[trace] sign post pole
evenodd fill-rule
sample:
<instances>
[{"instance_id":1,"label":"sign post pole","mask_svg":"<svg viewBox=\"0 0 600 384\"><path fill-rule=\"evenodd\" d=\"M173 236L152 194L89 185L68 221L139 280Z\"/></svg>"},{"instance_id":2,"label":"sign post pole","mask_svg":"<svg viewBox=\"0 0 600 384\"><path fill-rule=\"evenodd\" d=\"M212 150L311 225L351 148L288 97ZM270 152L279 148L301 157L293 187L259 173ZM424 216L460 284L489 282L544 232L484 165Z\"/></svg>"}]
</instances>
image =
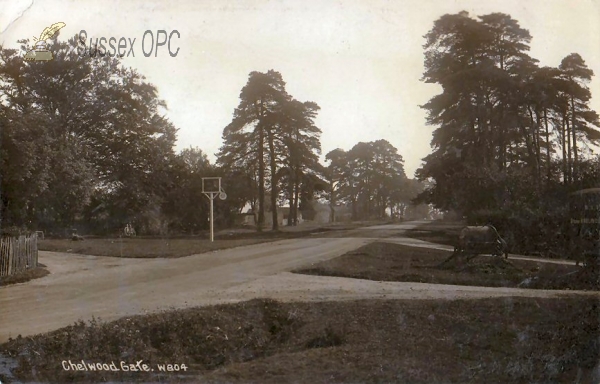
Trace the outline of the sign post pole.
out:
<instances>
[{"instance_id":1,"label":"sign post pole","mask_svg":"<svg viewBox=\"0 0 600 384\"><path fill-rule=\"evenodd\" d=\"M221 200L225 200L227 196L223 190L221 186L221 177L207 177L202 179L202 192L209 198L210 202L210 241L214 243L214 200L218 195Z\"/></svg>"},{"instance_id":2,"label":"sign post pole","mask_svg":"<svg viewBox=\"0 0 600 384\"><path fill-rule=\"evenodd\" d=\"M212 192L210 195L210 241L213 242L214 240L214 224L213 209L214 199L214 195Z\"/></svg>"}]
</instances>

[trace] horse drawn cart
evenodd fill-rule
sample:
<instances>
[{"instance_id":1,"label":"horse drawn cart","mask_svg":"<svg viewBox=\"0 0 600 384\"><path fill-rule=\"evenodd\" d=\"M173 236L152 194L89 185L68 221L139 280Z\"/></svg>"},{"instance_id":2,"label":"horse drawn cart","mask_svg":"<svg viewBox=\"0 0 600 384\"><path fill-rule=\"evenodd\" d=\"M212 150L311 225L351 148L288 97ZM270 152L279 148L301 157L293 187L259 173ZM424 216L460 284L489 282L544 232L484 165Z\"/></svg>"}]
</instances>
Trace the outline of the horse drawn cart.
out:
<instances>
[{"instance_id":1,"label":"horse drawn cart","mask_svg":"<svg viewBox=\"0 0 600 384\"><path fill-rule=\"evenodd\" d=\"M507 244L498 233L495 227L490 224L485 226L467 226L462 229L459 236L458 243L454 248L454 252L446 262L456 257L459 257L467 261L481 254L489 254L498 257L503 256L508 259Z\"/></svg>"}]
</instances>

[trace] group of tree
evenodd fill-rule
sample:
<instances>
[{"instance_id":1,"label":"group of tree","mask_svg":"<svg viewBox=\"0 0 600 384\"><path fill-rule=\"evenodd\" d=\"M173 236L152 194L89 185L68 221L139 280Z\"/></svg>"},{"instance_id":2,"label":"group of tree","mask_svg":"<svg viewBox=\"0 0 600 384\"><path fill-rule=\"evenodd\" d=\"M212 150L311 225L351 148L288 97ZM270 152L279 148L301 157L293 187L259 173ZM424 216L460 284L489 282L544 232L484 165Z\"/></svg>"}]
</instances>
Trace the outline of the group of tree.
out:
<instances>
[{"instance_id":1,"label":"group of tree","mask_svg":"<svg viewBox=\"0 0 600 384\"><path fill-rule=\"evenodd\" d=\"M298 224L298 211L313 198L315 191L324 189L326 182L323 178L323 166L318 162L321 151L320 137L321 131L316 125L314 121L320 108L316 103L298 101L288 94L281 74L272 69L265 73L251 72L247 84L241 89L240 102L234 112L232 121L223 131L223 145L218 154L217 165L229 181L229 185L235 184L246 186L247 199L242 199L239 203L249 203L253 211L257 213L257 225L260 231L264 226L267 209L271 211L273 229L278 230L278 213L276 208L284 201L288 202L290 209L288 224Z\"/></svg>"},{"instance_id":2,"label":"group of tree","mask_svg":"<svg viewBox=\"0 0 600 384\"><path fill-rule=\"evenodd\" d=\"M0 48L0 208L2 227L23 227L50 231L67 229L84 222L88 230L111 232L133 221L140 229L150 231L158 229L152 227L170 225L178 226L205 225L206 221L192 215L181 205L184 200L204 208L207 204L197 195L198 175L213 171L200 149L188 149L177 155L173 150L177 130L164 116L165 104L158 97L157 89L134 70L124 67L117 58L87 58L77 55L72 49L76 41L61 42L55 39L51 44L54 60L47 62L27 62L22 59L30 41L20 41L21 49Z\"/></svg>"},{"instance_id":3,"label":"group of tree","mask_svg":"<svg viewBox=\"0 0 600 384\"><path fill-rule=\"evenodd\" d=\"M405 176L402 158L391 144L384 140L358 144L348 152L338 149L328 155L329 167L319 163L321 130L314 123L320 108L316 103L298 101L288 94L281 74L273 70L264 73L252 72L240 95L240 102L229 125L223 131L223 143L214 166L200 148L190 148L174 153L177 130L165 116L166 104L159 99L157 89L135 70L123 66L118 57L81 57L72 49L77 40L62 42L55 38L50 45L55 59L48 62L26 62L22 58L31 42L22 40L20 49L0 48L0 210L2 227L16 227L58 232L82 226L86 233L113 233L131 223L138 233L197 232L208 228L208 199L202 194L202 177L221 176L228 199L215 205L218 225L232 225L236 215L249 205L256 214L258 229L264 228L266 212L271 211L273 230L278 228L277 206L289 205L288 225L297 225L300 210L305 218L311 214L315 200L350 204L355 219L386 216L386 211L401 216L409 197L417 193L419 186Z\"/></svg>"},{"instance_id":4,"label":"group of tree","mask_svg":"<svg viewBox=\"0 0 600 384\"><path fill-rule=\"evenodd\" d=\"M385 140L378 140L371 142L360 142L347 152L341 149L336 149L326 154L326 159L329 163L327 170L327 174L329 182L329 200L331 211L330 221L335 221L335 212L334 207L339 203L345 203L350 205L352 209L352 218L356 220L387 217L388 213L392 218L403 217L410 200L420 192L421 183L406 176L404 169L404 160L395 147Z\"/></svg>"},{"instance_id":5,"label":"group of tree","mask_svg":"<svg viewBox=\"0 0 600 384\"><path fill-rule=\"evenodd\" d=\"M234 112L232 121L223 131L223 144L218 155L217 165L226 177L228 185L234 189L235 196L240 196L238 210L248 203L257 216L258 229L264 227L266 211L271 211L272 229L277 229L279 219L276 207L287 204L289 208L288 225L297 225L300 210L305 218L310 217L314 200L329 201L330 209L330 221L335 221L335 205L347 204L351 207L353 220L390 216L402 216L411 199L417 195L422 184L415 180L408 179L404 171L404 161L395 147L385 140L357 144L347 152L337 148L326 155L327 167L319 163L321 130L315 125L315 119L320 108L315 102L300 102L286 92L285 83L280 73L270 69L267 73L251 72L248 81L241 91L239 104Z\"/></svg>"},{"instance_id":6,"label":"group of tree","mask_svg":"<svg viewBox=\"0 0 600 384\"><path fill-rule=\"evenodd\" d=\"M568 193L600 182L593 170L598 163L593 159L591 148L600 138L598 114L589 107L591 95L587 85L594 74L579 54L570 52L556 67L540 67L537 60L528 55L532 35L507 14L497 13L472 18L465 11L458 14L441 16L426 37L424 82L440 85L442 91L422 107L428 111L427 123L436 127L431 144L433 150L417 173L419 179L432 181L432 186L419 196L421 201L433 203L439 208L455 210L467 216L483 212L511 212L516 215L550 214L567 206Z\"/></svg>"}]
</instances>

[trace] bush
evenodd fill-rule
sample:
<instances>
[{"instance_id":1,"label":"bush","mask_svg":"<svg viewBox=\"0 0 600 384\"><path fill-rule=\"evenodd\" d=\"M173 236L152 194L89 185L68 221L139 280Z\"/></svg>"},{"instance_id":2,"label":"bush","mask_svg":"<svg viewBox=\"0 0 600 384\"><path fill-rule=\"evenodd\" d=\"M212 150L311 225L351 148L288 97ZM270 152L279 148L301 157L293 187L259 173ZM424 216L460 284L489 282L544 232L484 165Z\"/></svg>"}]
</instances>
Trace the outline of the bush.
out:
<instances>
[{"instance_id":1,"label":"bush","mask_svg":"<svg viewBox=\"0 0 600 384\"><path fill-rule=\"evenodd\" d=\"M1 236L6 236L17 237L21 235L30 235L34 232L23 227L11 226L10 227L2 228L0 231Z\"/></svg>"},{"instance_id":2,"label":"bush","mask_svg":"<svg viewBox=\"0 0 600 384\"><path fill-rule=\"evenodd\" d=\"M338 346L342 345L344 342L343 332L336 332L331 326L327 326L323 332L319 335L309 340L306 344L306 348L322 348Z\"/></svg>"}]
</instances>

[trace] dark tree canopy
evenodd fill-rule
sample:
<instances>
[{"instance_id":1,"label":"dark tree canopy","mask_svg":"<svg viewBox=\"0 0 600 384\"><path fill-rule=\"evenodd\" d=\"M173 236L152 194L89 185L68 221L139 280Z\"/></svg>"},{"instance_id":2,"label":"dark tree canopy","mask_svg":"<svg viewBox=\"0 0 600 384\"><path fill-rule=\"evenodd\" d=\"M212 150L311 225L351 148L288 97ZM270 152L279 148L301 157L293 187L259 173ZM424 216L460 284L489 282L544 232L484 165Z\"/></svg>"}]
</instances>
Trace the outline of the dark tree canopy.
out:
<instances>
[{"instance_id":1,"label":"dark tree canopy","mask_svg":"<svg viewBox=\"0 0 600 384\"><path fill-rule=\"evenodd\" d=\"M454 15L441 16L426 37L424 82L440 84L442 91L422 107L428 112L427 123L435 127L431 143L434 152L427 156L417 174L420 179L433 181L433 186L422 195L421 200L430 202L443 209L454 209L464 213L485 209L497 209L531 200L549 186L561 183L575 187L582 182L580 169L590 154L589 145L597 143L600 137L598 115L589 108L590 93L586 85L593 74L578 54L567 55L558 68L539 67L536 60L528 55L531 34L507 14L495 13L474 18L464 12ZM529 179L529 188L517 181L525 175Z\"/></svg>"},{"instance_id":2,"label":"dark tree canopy","mask_svg":"<svg viewBox=\"0 0 600 384\"><path fill-rule=\"evenodd\" d=\"M117 59L89 60L80 57L70 50L75 41L53 43L54 60L44 63L23 61L22 56L28 42L23 40L21 50L0 48L0 123L2 127L2 141L0 167L2 178L2 213L3 225L60 228L71 226L86 214L93 216L111 215L115 227L143 216L150 206L159 206L167 184L166 174L176 138L176 128L161 115L165 105L158 99L157 90L134 70L122 66Z\"/></svg>"},{"instance_id":3,"label":"dark tree canopy","mask_svg":"<svg viewBox=\"0 0 600 384\"><path fill-rule=\"evenodd\" d=\"M241 89L239 106L235 109L232 121L223 131L224 143L219 152L217 164L232 175L247 180L246 185L253 188L247 189L246 200L258 214L258 224L259 230L264 225L267 206L271 210L273 230L278 228L277 207L281 198L281 191L289 201L291 214L289 224L296 224L296 220L303 177L319 168L318 157L320 153L320 129L315 126L314 121L320 108L315 102L299 102L287 94L281 73L271 70L266 73L254 72L250 73L248 83ZM266 200L267 194L271 198L268 206Z\"/></svg>"}]
</instances>

